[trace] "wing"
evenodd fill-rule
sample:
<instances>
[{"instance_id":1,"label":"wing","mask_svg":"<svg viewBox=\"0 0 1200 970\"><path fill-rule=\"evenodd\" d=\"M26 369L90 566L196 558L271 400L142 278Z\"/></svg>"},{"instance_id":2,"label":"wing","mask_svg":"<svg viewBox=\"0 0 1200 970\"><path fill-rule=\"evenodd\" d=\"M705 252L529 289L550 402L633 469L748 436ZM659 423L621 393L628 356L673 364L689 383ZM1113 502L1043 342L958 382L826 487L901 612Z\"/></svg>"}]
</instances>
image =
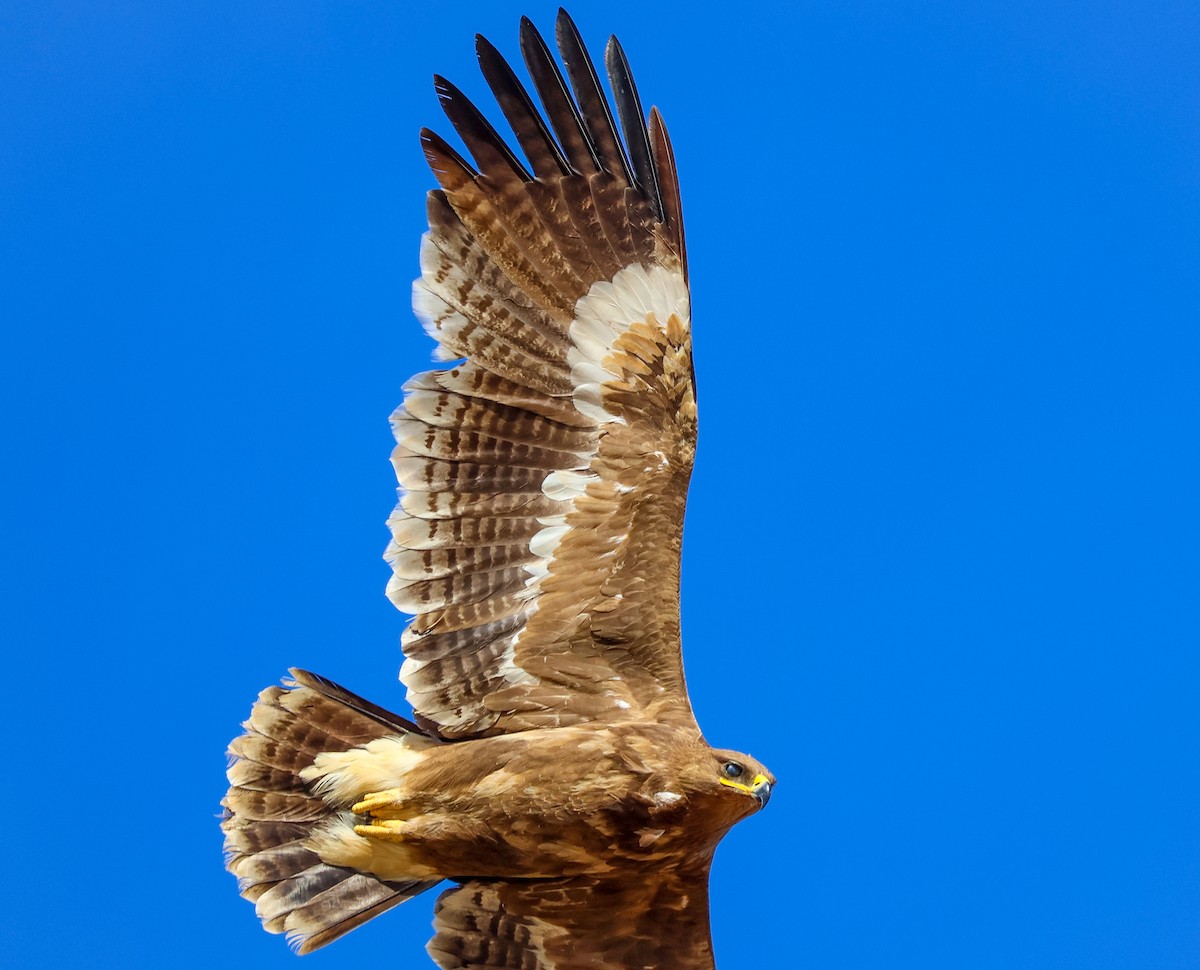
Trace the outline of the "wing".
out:
<instances>
[{"instance_id":1,"label":"wing","mask_svg":"<svg viewBox=\"0 0 1200 970\"><path fill-rule=\"evenodd\" d=\"M683 516L697 434L686 261L675 165L664 125L655 110L647 124L623 54L614 37L606 57L628 154L586 51L571 20L560 11L556 33L569 84L531 22L523 19L520 45L548 124L502 57L482 37L476 40L481 67L531 167L530 172L473 105L449 81L435 79L443 109L475 159L473 167L433 132L422 131L426 155L442 189L431 193L413 306L450 368L421 374L406 385L406 400L392 420L398 444L393 459L401 488L387 556L395 572L388 594L400 609L417 615L402 639L407 659L400 674L419 722L446 738L460 738L634 715L693 724L680 659L679 578Z\"/></svg>"},{"instance_id":2,"label":"wing","mask_svg":"<svg viewBox=\"0 0 1200 970\"><path fill-rule=\"evenodd\" d=\"M600 880L590 877L521 883L470 881L442 893L435 910L435 935L428 945L429 954L443 970L474 968L509 968L525 970L649 970L712 970L714 963L709 926L707 865L691 874L672 873L642 877L638 884Z\"/></svg>"}]
</instances>

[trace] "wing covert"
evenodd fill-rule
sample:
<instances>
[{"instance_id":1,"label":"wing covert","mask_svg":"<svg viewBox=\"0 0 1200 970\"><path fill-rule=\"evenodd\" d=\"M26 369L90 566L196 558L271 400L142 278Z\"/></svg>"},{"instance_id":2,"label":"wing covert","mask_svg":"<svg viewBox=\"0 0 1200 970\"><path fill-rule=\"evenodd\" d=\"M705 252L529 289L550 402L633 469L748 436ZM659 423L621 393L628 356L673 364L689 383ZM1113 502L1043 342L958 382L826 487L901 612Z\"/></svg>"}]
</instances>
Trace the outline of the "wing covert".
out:
<instances>
[{"instance_id":1,"label":"wing covert","mask_svg":"<svg viewBox=\"0 0 1200 970\"><path fill-rule=\"evenodd\" d=\"M522 882L468 881L441 894L435 909L435 935L426 948L442 970L482 970L486 968L519 970L596 970L601 967L628 970L714 970L708 911L707 866L695 872L654 874L623 880L604 880L592 877Z\"/></svg>"}]
</instances>

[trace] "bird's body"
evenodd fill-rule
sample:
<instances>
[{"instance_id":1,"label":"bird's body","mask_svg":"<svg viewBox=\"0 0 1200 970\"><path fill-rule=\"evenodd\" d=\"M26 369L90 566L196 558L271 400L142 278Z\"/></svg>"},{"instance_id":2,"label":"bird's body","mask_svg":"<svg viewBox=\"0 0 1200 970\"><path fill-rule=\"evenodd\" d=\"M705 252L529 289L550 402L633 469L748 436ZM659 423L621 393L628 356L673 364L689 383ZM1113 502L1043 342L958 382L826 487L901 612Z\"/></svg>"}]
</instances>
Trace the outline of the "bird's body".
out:
<instances>
[{"instance_id":1,"label":"bird's body","mask_svg":"<svg viewBox=\"0 0 1200 970\"><path fill-rule=\"evenodd\" d=\"M635 722L602 729L581 725L413 749L390 738L363 754L319 757L307 778L328 778L326 771L350 776L346 792L375 792L350 807L358 815L371 815L366 825L347 820L346 829L372 832L373 839L349 838L344 858L332 846L324 858L395 881L441 875L523 879L609 874L616 870L672 867L714 848L723 831L758 806L732 792L709 790L713 755L702 739L655 722ZM363 775L374 776L364 787Z\"/></svg>"},{"instance_id":2,"label":"bird's body","mask_svg":"<svg viewBox=\"0 0 1200 970\"><path fill-rule=\"evenodd\" d=\"M660 116L644 117L621 47L611 40L607 59L623 140L574 24L560 11L557 33L566 79L529 21L522 23L521 45L545 118L490 43L477 39L480 64L533 171L528 171L479 112L448 81L435 80L447 115L476 160L474 168L434 133L422 132L427 157L442 189L431 193L413 306L449 366L414 377L393 420L400 501L390 521L391 600L415 617L401 640L406 657L401 673L416 722L394 715L314 674L293 670L294 682L263 691L231 752L224 827L229 866L269 932L285 932L306 953L445 879L458 883L439 898L430 953L443 968L712 970L707 885L713 851L731 826L765 805L775 778L749 755L711 748L695 722L683 677L678 606L683 519L697 430L687 266L674 157Z\"/></svg>"}]
</instances>

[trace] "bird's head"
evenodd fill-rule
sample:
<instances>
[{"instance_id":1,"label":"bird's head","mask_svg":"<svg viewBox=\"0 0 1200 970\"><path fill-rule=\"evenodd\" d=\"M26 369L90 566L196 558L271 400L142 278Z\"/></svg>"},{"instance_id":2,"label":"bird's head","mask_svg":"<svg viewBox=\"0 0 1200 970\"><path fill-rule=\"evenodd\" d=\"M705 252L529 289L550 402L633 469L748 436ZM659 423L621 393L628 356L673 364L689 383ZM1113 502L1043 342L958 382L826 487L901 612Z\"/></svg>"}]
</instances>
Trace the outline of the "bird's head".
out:
<instances>
[{"instance_id":1,"label":"bird's head","mask_svg":"<svg viewBox=\"0 0 1200 970\"><path fill-rule=\"evenodd\" d=\"M713 749L711 753L713 761L712 770L718 789L727 797L739 797L746 800L752 811L756 811L767 804L776 781L775 776L762 764L751 756L731 750Z\"/></svg>"}]
</instances>

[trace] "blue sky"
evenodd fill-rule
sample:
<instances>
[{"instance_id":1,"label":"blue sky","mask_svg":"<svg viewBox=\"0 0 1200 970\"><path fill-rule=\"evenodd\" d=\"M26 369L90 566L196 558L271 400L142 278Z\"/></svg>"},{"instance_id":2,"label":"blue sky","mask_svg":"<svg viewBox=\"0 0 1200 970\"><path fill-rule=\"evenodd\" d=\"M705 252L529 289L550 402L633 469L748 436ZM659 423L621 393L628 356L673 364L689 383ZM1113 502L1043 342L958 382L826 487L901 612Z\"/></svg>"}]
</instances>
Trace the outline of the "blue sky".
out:
<instances>
[{"instance_id":1,"label":"blue sky","mask_svg":"<svg viewBox=\"0 0 1200 970\"><path fill-rule=\"evenodd\" d=\"M646 101L663 109L679 156L689 239L702 429L685 549L685 649L695 706L711 742L756 754L782 779L770 808L729 835L713 873L713 925L721 970L784 965L822 970L1183 968L1200 966L1200 719L1197 714L1200 461L1200 14L1194 3L872 2L661 5L615 1L571 7L594 52L614 30L622 38ZM386 417L432 349L407 307L430 178L417 143L419 126L442 123L429 77L435 70L482 96L471 40L478 29L513 57L520 14L549 30L555 7L472 3L410 11L393 2L83 3L11 0L0 11L0 297L5 454L6 857L0 963L11 967L295 966L281 939L265 936L222 867L216 816L227 744L260 688L300 664L400 710L398 615L385 600L384 521L393 500ZM411 902L311 958L306 966L421 965L433 899Z\"/></svg>"}]
</instances>

